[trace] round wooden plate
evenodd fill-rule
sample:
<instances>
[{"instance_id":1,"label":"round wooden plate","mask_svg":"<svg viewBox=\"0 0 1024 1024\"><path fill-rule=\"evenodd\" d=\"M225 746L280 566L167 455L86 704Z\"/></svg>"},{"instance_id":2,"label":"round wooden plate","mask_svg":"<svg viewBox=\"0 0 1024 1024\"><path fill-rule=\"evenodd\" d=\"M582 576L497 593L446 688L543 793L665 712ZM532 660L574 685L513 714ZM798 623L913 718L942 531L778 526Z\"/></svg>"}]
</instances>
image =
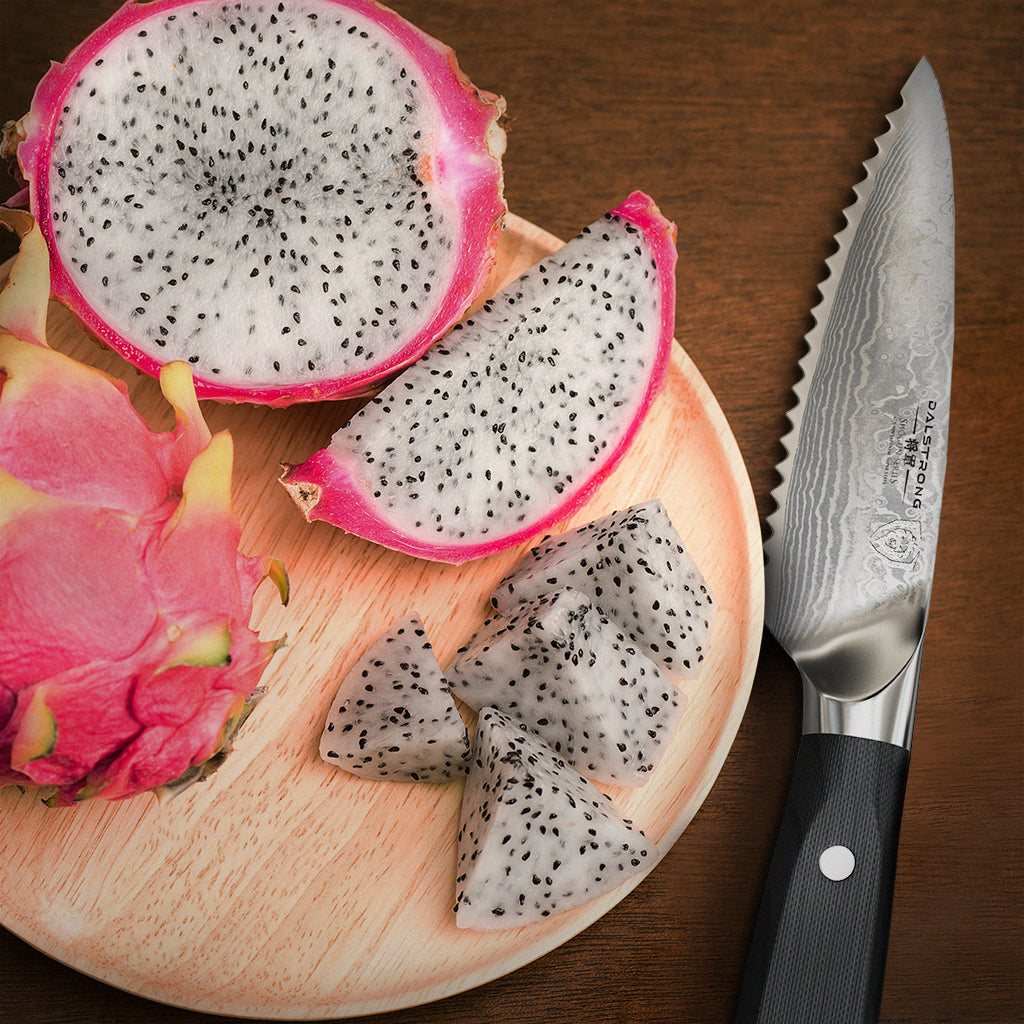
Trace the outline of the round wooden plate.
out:
<instances>
[{"instance_id":1,"label":"round wooden plate","mask_svg":"<svg viewBox=\"0 0 1024 1024\"><path fill-rule=\"evenodd\" d=\"M121 989L193 1010L245 1017L316 1020L380 1012L432 1001L501 976L563 943L613 907L640 879L586 906L532 927L495 933L461 932L454 924L455 845L461 786L366 782L322 763L316 752L324 718L342 676L372 638L410 609L419 610L443 667L484 619L488 594L525 547L457 568L420 561L368 544L324 524L307 525L277 481L280 461L298 462L325 444L350 411L336 402L281 409L203 404L212 429L229 428L235 439L235 492L247 554L275 553L288 564L293 599L282 609L269 582L258 591L253 623L265 638L288 636L264 677L268 692L238 736L235 750L216 774L164 806L147 794L114 804L92 802L70 809L48 809L33 792L0 789L2 925L57 960ZM717 597L718 613L702 678L685 686L690 705L660 766L641 789L602 787L664 853L679 838L707 795L728 753L747 703L761 639L763 610L761 536L749 481L732 433L707 384L677 345L665 387L629 454L571 523L581 522L659 495ZM137 408L156 429L169 429L174 420L155 383L85 337L65 311L52 305L50 344L126 380ZM502 240L495 286L511 279L560 245L555 237L511 214Z\"/></svg>"}]
</instances>

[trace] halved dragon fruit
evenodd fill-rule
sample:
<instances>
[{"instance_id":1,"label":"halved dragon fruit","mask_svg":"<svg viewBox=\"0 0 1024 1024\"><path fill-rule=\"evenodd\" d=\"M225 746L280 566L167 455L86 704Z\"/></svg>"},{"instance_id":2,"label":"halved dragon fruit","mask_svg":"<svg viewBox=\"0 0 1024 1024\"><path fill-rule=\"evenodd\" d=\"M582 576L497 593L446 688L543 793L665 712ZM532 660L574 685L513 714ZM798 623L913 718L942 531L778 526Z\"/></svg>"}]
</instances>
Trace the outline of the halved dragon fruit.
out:
<instances>
[{"instance_id":1,"label":"halved dragon fruit","mask_svg":"<svg viewBox=\"0 0 1024 1024\"><path fill-rule=\"evenodd\" d=\"M517 605L563 587L573 587L589 596L601 612L623 629L653 660L675 679L691 679L699 676L717 608L705 579L685 547L662 502L656 498L613 513L564 534L549 537L525 555L495 589L490 602L501 613L510 614Z\"/></svg>"},{"instance_id":2,"label":"halved dragon fruit","mask_svg":"<svg viewBox=\"0 0 1024 1024\"><path fill-rule=\"evenodd\" d=\"M466 774L470 751L468 734L418 614L413 612L394 623L390 629L370 645L346 676L335 697L321 737L319 754L326 762L363 778L436 782L447 781Z\"/></svg>"},{"instance_id":3,"label":"halved dragon fruit","mask_svg":"<svg viewBox=\"0 0 1024 1024\"><path fill-rule=\"evenodd\" d=\"M329 446L286 472L282 480L306 518L324 520L363 538L418 557L454 563L489 555L529 538L577 509L626 452L665 376L675 323L675 230L647 195L637 192L485 304L479 313L453 330L336 432Z\"/></svg>"},{"instance_id":4,"label":"halved dragon fruit","mask_svg":"<svg viewBox=\"0 0 1024 1024\"><path fill-rule=\"evenodd\" d=\"M561 759L541 739L496 709L484 708L478 719L471 768L462 799L457 851L456 925L463 929L492 930L524 926L583 905L653 867L658 858L657 846L620 814L612 801Z\"/></svg>"},{"instance_id":5,"label":"halved dragon fruit","mask_svg":"<svg viewBox=\"0 0 1024 1024\"><path fill-rule=\"evenodd\" d=\"M459 69L452 51L374 0L130 0L39 82L29 113L9 130L3 151L16 155L32 211L43 226L51 256L53 293L100 339L150 375L177 358L190 363L200 397L277 405L370 392L375 382L416 358L462 316L488 280L506 207L502 195L503 99L474 87Z\"/></svg>"},{"instance_id":6,"label":"halved dragon fruit","mask_svg":"<svg viewBox=\"0 0 1024 1024\"><path fill-rule=\"evenodd\" d=\"M287 578L279 561L239 554L240 524L231 507L232 441L226 431L211 436L200 411L186 363L174 362L161 370L160 385L177 414L174 432L152 433L128 402L125 385L44 345L48 283L45 245L30 215L23 211L0 211L0 221L25 237L0 301L0 682L0 785L57 788L52 802L66 804L94 796L112 801L146 790L172 793L212 771L231 748L232 738L260 694L259 679L279 643L261 641L249 625L255 588L269 574L287 599Z\"/></svg>"},{"instance_id":7,"label":"halved dragon fruit","mask_svg":"<svg viewBox=\"0 0 1024 1024\"><path fill-rule=\"evenodd\" d=\"M497 616L488 621L457 654L447 673L454 693L473 708L494 707L525 725L545 740L555 752L588 779L636 787L647 782L677 727L685 702L682 694L643 653L580 592L567 588L518 606L509 617Z\"/></svg>"}]
</instances>

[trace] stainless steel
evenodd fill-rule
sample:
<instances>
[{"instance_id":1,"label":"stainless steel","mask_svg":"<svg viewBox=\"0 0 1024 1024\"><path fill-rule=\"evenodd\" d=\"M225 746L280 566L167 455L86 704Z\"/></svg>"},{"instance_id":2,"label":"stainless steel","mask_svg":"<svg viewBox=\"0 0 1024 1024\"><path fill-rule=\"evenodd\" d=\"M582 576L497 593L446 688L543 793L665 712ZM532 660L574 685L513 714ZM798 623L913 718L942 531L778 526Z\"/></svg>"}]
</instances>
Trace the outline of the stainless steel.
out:
<instances>
[{"instance_id":1,"label":"stainless steel","mask_svg":"<svg viewBox=\"0 0 1024 1024\"><path fill-rule=\"evenodd\" d=\"M857 701L842 701L825 696L804 675L803 698L803 731L864 737L899 745L910 751L923 644L919 643L914 655L897 676L873 696Z\"/></svg>"},{"instance_id":2,"label":"stainless steel","mask_svg":"<svg viewBox=\"0 0 1024 1024\"><path fill-rule=\"evenodd\" d=\"M953 343L954 225L951 157L942 97L930 63L922 59L903 88L901 107L889 116L890 129L876 141L879 152L869 160L823 282L799 382L777 489L766 552L766 622L796 663L804 681L804 732L840 732L910 746L922 641L930 598L944 477Z\"/></svg>"}]
</instances>

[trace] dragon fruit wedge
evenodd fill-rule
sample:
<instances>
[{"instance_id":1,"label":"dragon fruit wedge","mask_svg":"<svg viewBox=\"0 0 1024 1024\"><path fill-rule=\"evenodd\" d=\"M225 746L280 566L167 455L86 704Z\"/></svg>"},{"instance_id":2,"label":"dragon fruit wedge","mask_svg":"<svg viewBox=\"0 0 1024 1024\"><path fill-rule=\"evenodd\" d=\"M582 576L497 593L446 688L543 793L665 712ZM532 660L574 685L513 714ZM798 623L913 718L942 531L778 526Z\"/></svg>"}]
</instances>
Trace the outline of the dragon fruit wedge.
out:
<instances>
[{"instance_id":1,"label":"dragon fruit wedge","mask_svg":"<svg viewBox=\"0 0 1024 1024\"><path fill-rule=\"evenodd\" d=\"M5 132L4 152L16 160L25 199L43 228L51 257L53 292L95 336L148 374L175 359L189 362L200 398L274 405L370 393L380 379L413 360L462 316L489 279L506 207L503 196L504 100L474 87L460 70L451 50L373 0L130 0L40 81L29 112Z\"/></svg>"},{"instance_id":2,"label":"dragon fruit wedge","mask_svg":"<svg viewBox=\"0 0 1024 1024\"><path fill-rule=\"evenodd\" d=\"M446 781L466 775L470 750L468 734L417 613L409 613L369 646L346 676L335 697L320 742L320 756L327 762L362 778L436 782Z\"/></svg>"},{"instance_id":3,"label":"dragon fruit wedge","mask_svg":"<svg viewBox=\"0 0 1024 1024\"><path fill-rule=\"evenodd\" d=\"M48 286L45 244L27 211L2 211L0 220L25 238L0 301L0 785L56 788L49 802L61 806L91 797L113 800L151 789L172 794L218 767L257 696L260 677L278 644L261 641L249 627L254 590L269 575L287 599L287 578L279 561L239 555L240 523L231 508L232 441L226 432L211 436L199 410L187 365L177 361L162 368L159 382L177 417L173 432L153 433L132 408L123 384L44 345Z\"/></svg>"},{"instance_id":4,"label":"dragon fruit wedge","mask_svg":"<svg viewBox=\"0 0 1024 1024\"><path fill-rule=\"evenodd\" d=\"M498 294L403 373L334 434L329 446L287 471L281 479L308 520L321 519L368 540L419 557L456 564L485 556L524 541L577 509L624 454L665 376L674 327L675 226L665 219L649 197L639 191Z\"/></svg>"},{"instance_id":5,"label":"dragon fruit wedge","mask_svg":"<svg viewBox=\"0 0 1024 1024\"><path fill-rule=\"evenodd\" d=\"M525 926L587 903L653 867L659 857L657 847L619 813L612 801L561 759L542 740L494 708L484 708L478 719L471 767L463 795L457 846L456 925L465 929L492 930Z\"/></svg>"},{"instance_id":6,"label":"dragon fruit wedge","mask_svg":"<svg viewBox=\"0 0 1024 1024\"><path fill-rule=\"evenodd\" d=\"M660 499L654 499L605 516L566 534L548 537L516 564L495 590L490 601L498 612L509 615L520 602L528 602L562 587L572 587L588 595L596 606L674 679L694 679L700 674L716 608L707 583L682 542Z\"/></svg>"},{"instance_id":7,"label":"dragon fruit wedge","mask_svg":"<svg viewBox=\"0 0 1024 1024\"><path fill-rule=\"evenodd\" d=\"M684 707L684 696L634 644L578 591L567 588L518 606L509 617L492 617L457 654L448 674L454 693L472 708L494 707L530 728L581 774L595 781L631 786L645 784L674 733Z\"/></svg>"}]
</instances>

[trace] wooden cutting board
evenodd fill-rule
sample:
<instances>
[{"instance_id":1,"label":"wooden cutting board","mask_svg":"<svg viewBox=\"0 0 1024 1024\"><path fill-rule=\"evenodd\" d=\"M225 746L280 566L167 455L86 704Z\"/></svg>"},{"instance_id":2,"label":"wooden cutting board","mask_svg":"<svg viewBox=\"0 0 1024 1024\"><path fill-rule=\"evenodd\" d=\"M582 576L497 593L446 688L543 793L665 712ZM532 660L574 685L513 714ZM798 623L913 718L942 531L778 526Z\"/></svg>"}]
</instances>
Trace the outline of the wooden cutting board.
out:
<instances>
[{"instance_id":1,"label":"wooden cutting board","mask_svg":"<svg viewBox=\"0 0 1024 1024\"><path fill-rule=\"evenodd\" d=\"M459 568L420 561L373 546L324 524L307 525L277 481L280 461L298 462L326 443L352 407L328 402L280 410L203 403L212 429L229 428L235 439L236 506L244 520L243 551L281 556L290 571L293 599L282 609L269 582L257 594L253 623L265 638L288 637L263 679L268 691L239 735L235 750L215 776L163 806L147 794L114 804L96 802L69 809L49 809L32 793L0 789L0 922L22 938L72 968L144 997L201 1011L256 1018L324 1019L391 1010L444 997L503 975L566 941L623 899L641 878L585 907L529 928L493 933L463 932L454 926L455 839L462 783L439 785L368 782L321 763L316 750L325 716L340 679L372 638L409 610L419 610L443 667L482 621L492 588L525 547ZM665 758L642 789L602 787L664 853L678 839L709 791L727 755L748 700L762 634L763 586L760 528L746 471L725 418L697 369L677 345L665 387L629 454L573 521L578 523L659 495L717 597L718 613L702 678L684 686L690 704ZM50 344L126 380L136 406L156 430L174 423L156 384L83 336L68 314L54 304L50 312ZM494 283L508 281L561 244L544 231L510 214Z\"/></svg>"}]
</instances>

